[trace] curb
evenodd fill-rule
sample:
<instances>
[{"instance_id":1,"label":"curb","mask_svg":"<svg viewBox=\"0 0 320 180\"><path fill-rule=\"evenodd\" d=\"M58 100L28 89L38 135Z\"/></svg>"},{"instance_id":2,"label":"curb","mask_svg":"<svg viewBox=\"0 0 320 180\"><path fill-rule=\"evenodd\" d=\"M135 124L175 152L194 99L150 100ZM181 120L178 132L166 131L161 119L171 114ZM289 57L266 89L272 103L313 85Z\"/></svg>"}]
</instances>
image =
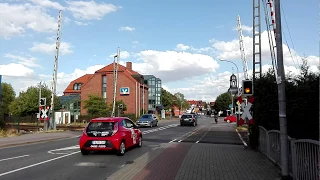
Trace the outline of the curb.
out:
<instances>
[{"instance_id":1,"label":"curb","mask_svg":"<svg viewBox=\"0 0 320 180\"><path fill-rule=\"evenodd\" d=\"M247 144L243 139L238 130L239 129L235 129L238 135L245 147L249 146Z\"/></svg>"},{"instance_id":2,"label":"curb","mask_svg":"<svg viewBox=\"0 0 320 180\"><path fill-rule=\"evenodd\" d=\"M5 148L16 147L29 144L34 144L46 142L61 140L65 139L74 138L78 136L73 136L75 137L65 137L55 138L40 140L34 141L30 141L18 143L13 143L4 145L0 145L0 149Z\"/></svg>"}]
</instances>

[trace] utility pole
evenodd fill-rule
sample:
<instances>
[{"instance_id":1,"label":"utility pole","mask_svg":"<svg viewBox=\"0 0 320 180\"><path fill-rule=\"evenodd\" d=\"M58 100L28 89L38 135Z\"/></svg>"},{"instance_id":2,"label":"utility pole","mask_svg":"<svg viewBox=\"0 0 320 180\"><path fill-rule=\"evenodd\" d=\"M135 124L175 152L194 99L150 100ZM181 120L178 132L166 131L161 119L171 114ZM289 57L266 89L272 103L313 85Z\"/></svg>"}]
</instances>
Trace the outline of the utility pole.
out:
<instances>
[{"instance_id":1,"label":"utility pole","mask_svg":"<svg viewBox=\"0 0 320 180\"><path fill-rule=\"evenodd\" d=\"M62 10L59 11L58 22L58 27L56 43L56 52L54 64L53 80L52 85L51 103L50 110L50 116L51 114L50 121L50 129L56 130L55 118L54 107L54 98L56 94L57 75L58 64L58 60L60 44L61 27L62 21Z\"/></svg>"},{"instance_id":2,"label":"utility pole","mask_svg":"<svg viewBox=\"0 0 320 180\"><path fill-rule=\"evenodd\" d=\"M40 80L39 87L39 104L38 109L39 107L39 122L41 118L41 109L40 111L41 103L41 98L42 94L41 96L42 87L42 83ZM44 120L44 129L43 127L44 131L47 131L47 125Z\"/></svg>"},{"instance_id":3,"label":"utility pole","mask_svg":"<svg viewBox=\"0 0 320 180\"><path fill-rule=\"evenodd\" d=\"M281 157L281 167L282 179L289 179L288 154L288 143L287 128L286 107L286 103L285 82L285 75L283 59L282 33L281 26L281 14L280 0L276 0L275 3L275 10L276 28L277 26L276 35L276 42L277 54L278 76L277 80L278 88L279 113L280 133L281 153L280 151Z\"/></svg>"},{"instance_id":4,"label":"utility pole","mask_svg":"<svg viewBox=\"0 0 320 180\"><path fill-rule=\"evenodd\" d=\"M120 55L120 49L118 46L117 55L114 56L113 74L114 78L114 87L113 100L113 104L112 115L110 116L114 117L115 115L115 113L116 99L117 85L118 71L118 67ZM115 58L117 58L117 63L115 59Z\"/></svg>"}]
</instances>

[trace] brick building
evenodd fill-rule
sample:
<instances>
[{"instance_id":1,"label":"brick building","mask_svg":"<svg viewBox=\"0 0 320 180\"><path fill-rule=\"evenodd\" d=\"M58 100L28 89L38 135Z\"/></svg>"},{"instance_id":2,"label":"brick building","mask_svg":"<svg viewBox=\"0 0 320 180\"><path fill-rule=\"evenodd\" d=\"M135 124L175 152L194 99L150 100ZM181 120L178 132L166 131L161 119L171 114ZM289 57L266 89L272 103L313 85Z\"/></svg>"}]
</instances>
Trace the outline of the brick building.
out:
<instances>
[{"instance_id":1,"label":"brick building","mask_svg":"<svg viewBox=\"0 0 320 180\"><path fill-rule=\"evenodd\" d=\"M126 62L126 67L119 64L118 70L117 93L116 97L116 101L122 100L127 106L127 110L123 113L130 114L135 114L139 116L143 110L147 113L148 107L148 88L144 81L144 77L138 73L132 70L132 62ZM68 96L76 94L80 95L81 102L82 102L88 99L88 95L95 94L106 99L106 103L111 104L113 101L113 63L112 63L95 72L94 74L87 74L71 82L65 90L64 92L64 96ZM86 109L84 109L84 103L80 103L80 115L87 115ZM126 93L122 93L125 88Z\"/></svg>"}]
</instances>

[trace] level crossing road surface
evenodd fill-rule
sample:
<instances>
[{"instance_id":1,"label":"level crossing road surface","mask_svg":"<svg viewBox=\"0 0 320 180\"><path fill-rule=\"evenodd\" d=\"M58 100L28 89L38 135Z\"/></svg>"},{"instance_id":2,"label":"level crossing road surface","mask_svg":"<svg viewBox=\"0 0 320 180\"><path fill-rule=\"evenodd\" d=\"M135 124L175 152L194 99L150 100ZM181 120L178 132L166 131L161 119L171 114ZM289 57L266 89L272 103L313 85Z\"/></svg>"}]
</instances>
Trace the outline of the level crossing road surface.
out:
<instances>
[{"instance_id":1,"label":"level crossing road surface","mask_svg":"<svg viewBox=\"0 0 320 180\"><path fill-rule=\"evenodd\" d=\"M78 142L81 132L74 132L73 137L42 143L38 143L9 147L0 148L0 179L9 180L15 180L20 179L29 180L58 179L79 180L83 179L102 180L145 180L164 180L195 180L199 179L204 180L230 180L234 179L271 180L277 179L279 175L279 169L258 152L245 148L234 128L235 124L229 124L220 119L218 124L215 123L213 118L203 116L198 119L198 126L194 127L190 126L180 126L179 120L167 120L160 121L158 127L148 128L140 128L143 133L143 147L130 149L124 156L117 156L112 152L108 152L94 153L87 156L82 156L79 150Z\"/></svg>"}]
</instances>

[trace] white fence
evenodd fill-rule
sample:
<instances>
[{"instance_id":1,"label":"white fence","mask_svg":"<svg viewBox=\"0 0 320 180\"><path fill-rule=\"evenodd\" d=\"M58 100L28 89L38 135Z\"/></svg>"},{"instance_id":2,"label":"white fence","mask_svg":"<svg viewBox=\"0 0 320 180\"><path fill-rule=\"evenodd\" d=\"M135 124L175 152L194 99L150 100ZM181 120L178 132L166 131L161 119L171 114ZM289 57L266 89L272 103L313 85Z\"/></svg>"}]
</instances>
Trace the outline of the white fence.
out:
<instances>
[{"instance_id":1,"label":"white fence","mask_svg":"<svg viewBox=\"0 0 320 180\"><path fill-rule=\"evenodd\" d=\"M307 139L295 139L288 136L289 143L288 151L289 159L289 170L290 174L294 180L315 180L319 179L319 171L318 171L320 167L319 162L319 141ZM268 131L263 127L259 125L259 144L260 142L259 150L264 154L272 161L278 165L281 169L280 138L280 131L276 130L272 130Z\"/></svg>"}]
</instances>

